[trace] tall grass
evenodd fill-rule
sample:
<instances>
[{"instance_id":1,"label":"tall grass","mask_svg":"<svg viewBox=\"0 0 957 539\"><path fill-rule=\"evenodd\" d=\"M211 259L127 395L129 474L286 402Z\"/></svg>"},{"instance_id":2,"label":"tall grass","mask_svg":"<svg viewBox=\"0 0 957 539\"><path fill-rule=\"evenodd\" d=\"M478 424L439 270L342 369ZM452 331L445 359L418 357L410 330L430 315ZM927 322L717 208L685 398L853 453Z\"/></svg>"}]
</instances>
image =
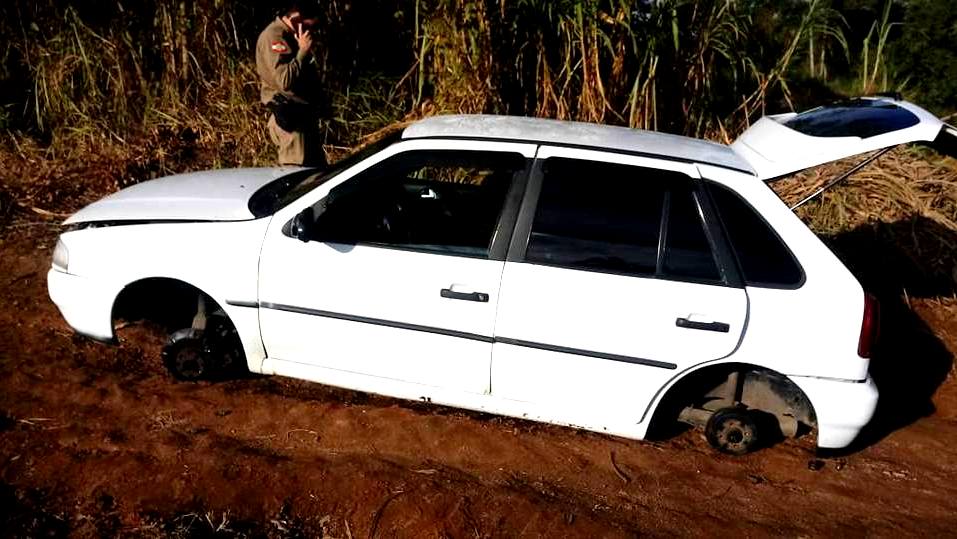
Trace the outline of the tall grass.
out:
<instances>
[{"instance_id":1,"label":"tall grass","mask_svg":"<svg viewBox=\"0 0 957 539\"><path fill-rule=\"evenodd\" d=\"M957 290L957 160L942 156L925 148L898 148L886 154L851 177L843 184L827 191L817 199L799 208L796 213L816 232L826 237L833 237L851 230L876 229L881 225L895 225L884 229L883 240L904 252L929 287L932 282L943 283L948 288ZM815 168L772 184L776 192L789 205L802 199L830 181L860 158Z\"/></svg>"},{"instance_id":2,"label":"tall grass","mask_svg":"<svg viewBox=\"0 0 957 539\"><path fill-rule=\"evenodd\" d=\"M140 3L43 0L11 0L0 6L0 33L10 44L0 72L0 103L12 102L22 114L3 121L14 130L38 137L62 149L106 139L123 145L141 137L184 138L194 143L206 165L267 163L272 154L264 131L266 110L258 103L258 79L254 67L254 44L259 32L272 20L277 11L262 3L247 1L227 3L220 0L155 0ZM402 46L373 51L371 43L398 25L391 13L373 9L395 4L384 0L369 0L364 4L378 15L355 13L348 2L334 0L323 3L322 27L317 31L317 60L322 67L326 119L323 129L331 142L348 141L355 127L342 124L354 120L341 112L345 109L375 113L382 125L402 116L406 107L404 93L386 91L396 79L380 67L406 64L408 55ZM27 86L9 84L15 79L26 80Z\"/></svg>"},{"instance_id":3,"label":"tall grass","mask_svg":"<svg viewBox=\"0 0 957 539\"><path fill-rule=\"evenodd\" d=\"M886 59L888 39L893 28L899 24L890 20L892 0L886 0L882 12L881 17L873 22L863 42L861 50L861 70L859 91L863 94L867 94L889 90L889 75Z\"/></svg>"},{"instance_id":4,"label":"tall grass","mask_svg":"<svg viewBox=\"0 0 957 539\"><path fill-rule=\"evenodd\" d=\"M472 112L504 112L609 123L726 139L763 111L769 100L788 106L788 77L801 58L814 54L813 40L847 51L841 17L825 0L811 0L788 11L772 32L755 32L758 20L774 10L764 2L727 0L665 0L643 4L627 0L517 0L513 2L479 2L463 0L420 0L428 6L419 36L420 61L431 62L425 75L439 109Z\"/></svg>"},{"instance_id":5,"label":"tall grass","mask_svg":"<svg viewBox=\"0 0 957 539\"><path fill-rule=\"evenodd\" d=\"M762 0L514 0L370 0L361 4L336 0L325 2L318 47L329 105L323 128L330 144L348 143L350 130L378 127L407 115L440 111L512 113L609 123L726 139L763 111L769 101L785 106L789 103L788 79L802 58L809 59L812 75L822 69L823 48L843 45L842 22L825 0L791 3L781 10ZM274 13L251 1L161 0L128 5L109 2L95 8L81 2L12 0L0 9L0 26L16 53L4 60L25 72L33 87L14 97L30 115L18 122L34 132L61 135L71 133L125 140L130 135L158 130L189 131L223 162L255 163L263 158L262 109L257 108L252 42ZM760 30L769 15L781 18L772 29ZM349 113L356 106L371 117L364 121ZM879 65L864 74L873 79Z\"/></svg>"},{"instance_id":6,"label":"tall grass","mask_svg":"<svg viewBox=\"0 0 957 539\"><path fill-rule=\"evenodd\" d=\"M260 153L253 149L265 141L253 127L261 122L251 100L256 79L248 62L238 60L250 53L250 35L241 36L232 14L214 7L221 2L158 2L152 11L139 12L127 25L90 24L72 4L61 10L17 2L20 38L11 43L31 81L23 105L30 121L20 121L29 131L69 141L67 149L78 140L128 143L130 138L145 134L184 135L216 150L212 163L235 159L256 162ZM111 21L130 16L119 3L99 14ZM88 11L86 19L96 19Z\"/></svg>"},{"instance_id":7,"label":"tall grass","mask_svg":"<svg viewBox=\"0 0 957 539\"><path fill-rule=\"evenodd\" d=\"M328 0L323 5L317 57L323 76L324 115L320 126L329 149L342 149L393 122L439 112L483 112L541 116L618 124L729 141L757 115L794 106L790 83L794 78L826 74L828 58L846 51L845 22L827 0L808 0L780 3L765 0L446 0ZM34 137L56 153L97 144L137 145L150 150L162 173L178 158L184 167L267 164L272 159L253 64L253 43L276 12L254 0L153 0L137 3L106 1L95 4L78 0L9 0L0 6L0 33L11 45L0 59L0 106L0 122L19 136ZM862 76L863 89L872 89L886 78L885 48L892 23L887 9L866 40Z\"/></svg>"},{"instance_id":8,"label":"tall grass","mask_svg":"<svg viewBox=\"0 0 957 539\"><path fill-rule=\"evenodd\" d=\"M324 6L316 56L322 72L324 113L320 126L328 154L334 157L391 124L439 112L490 112L603 122L730 141L758 115L798 106L793 80L829 79L845 60L856 79L846 87L859 94L888 89L894 82L886 61L895 23L892 0L888 0L866 34L852 63L846 31L859 21L844 19L828 0L775 1L767 0L375 0L327 0ZM264 129L265 111L258 103L258 81L253 64L253 46L258 33L276 14L271 8L253 0L149 0L142 2L63 0L7 0L0 4L0 36L8 46L0 51L0 126L7 142L0 149L0 217L9 216L11 206L62 214L128 183L191 168L269 164L274 157ZM957 194L953 163L920 166L911 153L883 156L880 165L799 210L818 232L831 233L876 220L922 216L948 231L957 231ZM785 198L799 198L825 181L821 175L780 182L776 187ZM939 236L936 268L943 272L954 260L945 256L949 236Z\"/></svg>"}]
</instances>

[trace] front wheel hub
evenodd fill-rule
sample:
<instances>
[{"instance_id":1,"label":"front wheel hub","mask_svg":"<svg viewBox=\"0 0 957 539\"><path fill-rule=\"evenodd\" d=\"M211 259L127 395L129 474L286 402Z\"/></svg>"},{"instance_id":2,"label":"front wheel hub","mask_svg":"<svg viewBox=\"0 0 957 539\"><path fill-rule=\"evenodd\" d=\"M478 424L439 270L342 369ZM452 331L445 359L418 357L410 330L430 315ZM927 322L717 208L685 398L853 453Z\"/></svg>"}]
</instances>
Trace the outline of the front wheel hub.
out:
<instances>
[{"instance_id":1,"label":"front wheel hub","mask_svg":"<svg viewBox=\"0 0 957 539\"><path fill-rule=\"evenodd\" d=\"M171 334L168 344L163 348L163 356L164 362L172 375L178 379L188 381L195 381L207 378L211 375L211 354L201 331L192 329L184 329Z\"/></svg>"}]
</instances>

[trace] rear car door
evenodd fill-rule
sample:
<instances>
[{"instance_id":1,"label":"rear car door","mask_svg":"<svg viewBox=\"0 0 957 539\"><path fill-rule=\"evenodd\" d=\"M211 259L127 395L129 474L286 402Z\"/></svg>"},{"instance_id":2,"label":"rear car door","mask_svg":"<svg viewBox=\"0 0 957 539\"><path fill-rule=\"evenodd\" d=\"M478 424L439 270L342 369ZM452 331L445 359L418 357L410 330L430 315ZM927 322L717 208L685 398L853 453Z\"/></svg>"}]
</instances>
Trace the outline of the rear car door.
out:
<instances>
[{"instance_id":1,"label":"rear car door","mask_svg":"<svg viewBox=\"0 0 957 539\"><path fill-rule=\"evenodd\" d=\"M488 390L492 335L505 250L518 205L535 145L439 140L402 142L357 167L357 172L346 171L335 185L323 187L306 203L291 206L276 215L267 233L260 264L259 308L264 345L275 372L287 373L394 395L398 386L369 380L374 378L468 393L484 393ZM317 216L306 242L292 236L291 221L307 207ZM317 368L309 371L290 370L291 363Z\"/></svg>"},{"instance_id":2,"label":"rear car door","mask_svg":"<svg viewBox=\"0 0 957 539\"><path fill-rule=\"evenodd\" d=\"M534 403L538 415L564 422L615 429L612 425L635 424L656 392L668 379L689 366L729 355L737 346L747 318L747 297L733 264L727 264L726 245L719 226L708 226L697 168L689 164L569 148L541 147L504 270L492 363L492 394L500 398Z\"/></svg>"}]
</instances>

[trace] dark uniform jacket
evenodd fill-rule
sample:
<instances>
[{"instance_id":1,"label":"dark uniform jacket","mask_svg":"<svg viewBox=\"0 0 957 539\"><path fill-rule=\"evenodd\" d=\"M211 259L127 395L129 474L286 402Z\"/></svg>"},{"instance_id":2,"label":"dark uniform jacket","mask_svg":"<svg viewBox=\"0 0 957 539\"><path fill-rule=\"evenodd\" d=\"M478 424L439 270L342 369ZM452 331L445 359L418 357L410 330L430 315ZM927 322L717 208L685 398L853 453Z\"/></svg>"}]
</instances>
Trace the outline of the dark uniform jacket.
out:
<instances>
[{"instance_id":1,"label":"dark uniform jacket","mask_svg":"<svg viewBox=\"0 0 957 539\"><path fill-rule=\"evenodd\" d=\"M281 94L291 101L308 104L317 102L318 82L318 73L313 59L309 52L300 50L293 31L277 17L259 36L256 49L256 64L261 83L261 101L265 104L270 103L277 94Z\"/></svg>"}]
</instances>

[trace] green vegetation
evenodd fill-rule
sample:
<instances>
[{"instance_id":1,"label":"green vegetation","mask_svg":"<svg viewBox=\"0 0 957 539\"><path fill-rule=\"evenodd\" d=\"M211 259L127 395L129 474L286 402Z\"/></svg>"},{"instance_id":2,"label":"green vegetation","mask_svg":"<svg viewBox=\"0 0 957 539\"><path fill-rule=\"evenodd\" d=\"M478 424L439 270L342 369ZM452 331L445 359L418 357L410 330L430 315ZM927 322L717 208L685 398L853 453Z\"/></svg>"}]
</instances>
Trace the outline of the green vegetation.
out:
<instances>
[{"instance_id":1,"label":"green vegetation","mask_svg":"<svg viewBox=\"0 0 957 539\"><path fill-rule=\"evenodd\" d=\"M936 108L940 112L952 113L957 107L957 10L952 3L944 0L913 0L907 3L908 8L902 26L901 36L894 45L891 56L898 80L906 83L909 90L928 106Z\"/></svg>"},{"instance_id":2,"label":"green vegetation","mask_svg":"<svg viewBox=\"0 0 957 539\"><path fill-rule=\"evenodd\" d=\"M954 43L957 15L945 1L711 0L674 0L398 0L326 1L319 46L327 99L326 143L351 146L360 136L409 115L448 111L509 113L596 121L725 139L767 109L783 110L839 95L902 89L944 111L955 106ZM268 156L252 63L252 43L275 12L255 1L157 0L136 3L51 0L9 0L0 7L0 34L9 45L0 57L0 128L48 143L77 137L121 141L140 136L192 137L212 164L262 163Z\"/></svg>"},{"instance_id":3,"label":"green vegetation","mask_svg":"<svg viewBox=\"0 0 957 539\"><path fill-rule=\"evenodd\" d=\"M456 112L530 115L608 123L729 141L763 113L797 110L843 97L894 90L944 116L957 109L957 12L948 0L353 0L324 0L316 50L323 81L323 142L331 159L374 139L381 131L428 114ZM43 219L59 218L113 190L153 177L198 168L270 165L275 156L265 134L266 111L258 102L258 83L253 64L253 47L258 34L276 14L275 3L250 0L3 0L0 9L0 119L0 227L20 213ZM825 235L890 222L932 223L934 227L896 227L890 234L912 260L920 260L934 279L957 279L953 237L957 230L957 172L952 160L925 161L926 155L896 150L799 212L815 230ZM785 200L798 200L839 170L832 166L777 185Z\"/></svg>"},{"instance_id":4,"label":"green vegetation","mask_svg":"<svg viewBox=\"0 0 957 539\"><path fill-rule=\"evenodd\" d=\"M325 0L316 46L324 84L322 131L326 150L333 159L390 125L440 112L480 112L553 117L624 125L729 141L760 114L802 108L844 96L894 89L944 115L957 107L956 13L945 0L535 0ZM0 188L22 206L57 207L64 212L109 190L158 175L198 168L268 165L274 153L265 135L265 110L258 102L258 83L253 66L253 46L260 30L277 14L271 2L212 0L7 0L0 4L0 34L7 45L0 53L0 129L8 142L0 152Z\"/></svg>"},{"instance_id":5,"label":"green vegetation","mask_svg":"<svg viewBox=\"0 0 957 539\"><path fill-rule=\"evenodd\" d=\"M8 129L52 147L108 141L126 143L144 137L152 140L181 141L193 146L206 165L263 163L269 152L262 124L265 112L257 103L257 82L253 64L253 47L259 32L276 13L253 2L226 3L221 0L126 2L74 2L13 0L0 6L0 32L11 46L6 51L0 71L0 103L11 103L1 116ZM331 97L337 98L329 140L344 140L344 133L352 133L352 115L384 109L393 111L402 101L394 101L384 89L396 84L394 79L383 81L378 71L384 66L408 65L409 59L404 50L383 42L379 51L370 46L373 36L399 34L403 31L385 2L363 2L379 18L370 22L365 15L351 13L343 2L328 2L319 55ZM395 120L395 112L380 123Z\"/></svg>"}]
</instances>

